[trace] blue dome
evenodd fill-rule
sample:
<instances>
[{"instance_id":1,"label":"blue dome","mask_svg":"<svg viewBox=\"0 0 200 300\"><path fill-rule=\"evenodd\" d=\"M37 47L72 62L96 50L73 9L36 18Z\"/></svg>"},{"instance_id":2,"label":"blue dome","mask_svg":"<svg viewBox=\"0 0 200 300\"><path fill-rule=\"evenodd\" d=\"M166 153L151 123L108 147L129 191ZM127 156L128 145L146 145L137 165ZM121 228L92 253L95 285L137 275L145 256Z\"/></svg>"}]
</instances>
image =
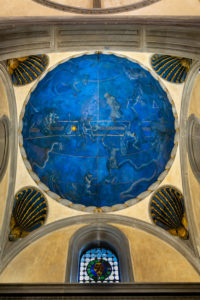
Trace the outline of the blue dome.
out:
<instances>
[{"instance_id":1,"label":"blue dome","mask_svg":"<svg viewBox=\"0 0 200 300\"><path fill-rule=\"evenodd\" d=\"M121 204L136 197L148 189L165 169L166 164L171 158L171 152L174 146L175 131L172 107L167 94L158 81L152 76L150 72L137 63L121 57L97 53L73 58L56 66L37 84L28 101L22 114L23 120L23 146L32 169L42 183L46 185L49 190L63 199L67 199L75 204L100 207Z\"/></svg>"}]
</instances>

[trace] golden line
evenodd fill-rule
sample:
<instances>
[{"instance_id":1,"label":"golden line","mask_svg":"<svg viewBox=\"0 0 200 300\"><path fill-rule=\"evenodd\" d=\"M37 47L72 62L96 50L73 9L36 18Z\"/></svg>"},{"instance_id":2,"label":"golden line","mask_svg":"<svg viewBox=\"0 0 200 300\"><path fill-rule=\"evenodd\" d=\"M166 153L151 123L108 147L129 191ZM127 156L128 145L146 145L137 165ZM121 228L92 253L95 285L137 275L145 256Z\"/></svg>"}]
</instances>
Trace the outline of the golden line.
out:
<instances>
[{"instance_id":1,"label":"golden line","mask_svg":"<svg viewBox=\"0 0 200 300\"><path fill-rule=\"evenodd\" d=\"M152 203L156 204L156 205L163 213L168 220L169 223L170 221L170 223L175 225L176 228L176 224L174 222L167 213L167 211L166 213L154 199L152 202ZM160 201L160 199L156 197L159 201Z\"/></svg>"},{"instance_id":2,"label":"golden line","mask_svg":"<svg viewBox=\"0 0 200 300\"><path fill-rule=\"evenodd\" d=\"M37 204L38 201L44 197L41 195L31 204L33 205L29 205L31 206L27 209L27 212L26 210L22 218L22 220L23 222L25 218L26 220L27 215L32 208L33 208L35 204ZM32 198L31 198L28 204L30 204L30 203L32 200ZM37 196L37 195L38 194L34 195Z\"/></svg>"},{"instance_id":3,"label":"golden line","mask_svg":"<svg viewBox=\"0 0 200 300\"><path fill-rule=\"evenodd\" d=\"M17 68L16 70L15 68L15 74L17 77L21 85L22 85L22 81L20 77L20 73ZM18 73L19 73L19 74L18 75Z\"/></svg>"},{"instance_id":4,"label":"golden line","mask_svg":"<svg viewBox=\"0 0 200 300\"><path fill-rule=\"evenodd\" d=\"M77 136L81 136L79 135L51 135L49 136L38 137L28 138L23 139L25 140L29 140L40 139L44 138L59 137L64 137Z\"/></svg>"},{"instance_id":5,"label":"golden line","mask_svg":"<svg viewBox=\"0 0 200 300\"><path fill-rule=\"evenodd\" d=\"M24 68L23 69L20 63L20 66L19 66L28 77L30 81L33 81L35 79L32 77L31 76Z\"/></svg>"},{"instance_id":6,"label":"golden line","mask_svg":"<svg viewBox=\"0 0 200 300\"><path fill-rule=\"evenodd\" d=\"M174 224L176 227L176 223L175 223L173 215L170 210L167 206L163 201L164 200L162 200L156 195L154 196L163 204L167 211L166 210L165 215L169 216L169 212L172 218L171 220ZM167 200L167 199L164 195L165 200Z\"/></svg>"},{"instance_id":7,"label":"golden line","mask_svg":"<svg viewBox=\"0 0 200 300\"><path fill-rule=\"evenodd\" d=\"M38 222L33 226L35 226L39 224L43 225L41 224L45 223L40 221ZM31 231L32 231L32 230L31 229Z\"/></svg>"},{"instance_id":8,"label":"golden line","mask_svg":"<svg viewBox=\"0 0 200 300\"><path fill-rule=\"evenodd\" d=\"M174 209L170 202L169 202L167 198L162 192L161 190L160 193L165 199L170 206L171 208L174 212L177 218L177 213ZM170 196L170 198L171 198L171 197ZM173 214L172 215L173 217Z\"/></svg>"},{"instance_id":9,"label":"golden line","mask_svg":"<svg viewBox=\"0 0 200 300\"><path fill-rule=\"evenodd\" d=\"M151 210L155 210L156 213L159 214L159 215L162 219L161 219L163 223L167 224L169 228L170 227L174 225L169 221L165 219L164 220L162 214L154 207L152 205ZM156 204L155 202L154 204ZM153 204L153 201L152 202ZM156 218L156 215L155 216Z\"/></svg>"},{"instance_id":10,"label":"golden line","mask_svg":"<svg viewBox=\"0 0 200 300\"><path fill-rule=\"evenodd\" d=\"M175 60L176 62L177 58L173 58L171 59L170 59L157 70L154 71L158 72L163 68L165 68L165 66L169 63L173 62ZM171 67L171 66L172 65L168 66L168 69L167 67L160 75L159 73L160 76ZM167 57L166 59L162 61L162 62L168 59Z\"/></svg>"},{"instance_id":11,"label":"golden line","mask_svg":"<svg viewBox=\"0 0 200 300\"><path fill-rule=\"evenodd\" d=\"M32 60L42 68L43 70L43 72L47 64L47 60L44 61L42 58L35 56L31 56L33 57L30 57L31 62Z\"/></svg>"},{"instance_id":12,"label":"golden line","mask_svg":"<svg viewBox=\"0 0 200 300\"><path fill-rule=\"evenodd\" d=\"M27 62L30 63L34 68L35 66L36 71L37 69L39 73L40 72L41 73L37 75L37 77L44 71L40 69L40 68L30 61ZM44 68L43 65L42 67Z\"/></svg>"},{"instance_id":13,"label":"golden line","mask_svg":"<svg viewBox=\"0 0 200 300\"><path fill-rule=\"evenodd\" d=\"M20 192L20 194L18 194L16 198L17 198L17 201L21 201L17 203L19 204L15 206L15 210L14 210L17 217L20 218L20 214L24 203L26 199L26 193L27 193L29 189L27 188L23 189L25 190L25 192L22 198L23 199L19 199L19 196L23 194L23 192Z\"/></svg>"},{"instance_id":14,"label":"golden line","mask_svg":"<svg viewBox=\"0 0 200 300\"><path fill-rule=\"evenodd\" d=\"M179 208L179 209L181 216L182 219L182 214L184 211L184 204L183 205L181 199L183 199L183 203L184 201L183 196L178 192L177 191L173 191L175 195L178 200L181 207L176 206Z\"/></svg>"},{"instance_id":15,"label":"golden line","mask_svg":"<svg viewBox=\"0 0 200 300\"><path fill-rule=\"evenodd\" d=\"M19 69L20 65L19 65L17 69L17 70L23 79L24 79L25 83L28 83L27 79L26 79ZM22 70L23 70L23 69L22 68Z\"/></svg>"},{"instance_id":16,"label":"golden line","mask_svg":"<svg viewBox=\"0 0 200 300\"><path fill-rule=\"evenodd\" d=\"M158 222L157 219L161 221L160 222L164 224L168 227L171 228L172 226L173 225L167 222L167 221L163 219L163 216L159 214L161 216L158 216L154 213L152 213L152 217L156 217L156 219L153 219L154 223L157 223ZM160 213L156 210L155 209L156 213Z\"/></svg>"},{"instance_id":17,"label":"golden line","mask_svg":"<svg viewBox=\"0 0 200 300\"><path fill-rule=\"evenodd\" d=\"M166 79L168 79L173 71L177 68L177 65L175 65L168 74L167 73ZM172 82L172 79L169 81ZM179 71L178 69L177 73ZM177 74L176 72L175 74ZM178 63L178 65L179 65L179 64Z\"/></svg>"},{"instance_id":18,"label":"golden line","mask_svg":"<svg viewBox=\"0 0 200 300\"><path fill-rule=\"evenodd\" d=\"M28 219L29 217L31 222L32 218L30 218L35 212L38 208L44 204L45 204L45 200L39 204L28 216ZM25 218L24 222L28 221L27 220L27 218ZM39 199L38 198L38 200L39 200ZM34 201L34 203L35 203L35 202ZM37 215L37 214L36 213L36 215ZM33 217L34 217L34 216L33 215ZM29 224L29 221L28 222Z\"/></svg>"},{"instance_id":19,"label":"golden line","mask_svg":"<svg viewBox=\"0 0 200 300\"><path fill-rule=\"evenodd\" d=\"M171 83L173 81L176 76L177 76L178 72L180 72L180 71L182 67L180 68L178 68L178 69L175 73L171 79ZM177 66L181 66L180 62ZM175 80L175 82L176 82L176 81Z\"/></svg>"},{"instance_id":20,"label":"golden line","mask_svg":"<svg viewBox=\"0 0 200 300\"><path fill-rule=\"evenodd\" d=\"M33 206L34 203L35 205L35 201L36 203L41 197L40 195L39 199L36 199L33 203L31 206L30 203L34 197L38 195L39 194L38 190L35 194L34 192L34 195L28 200L21 213L22 216L23 214L23 216L21 220L22 222L23 220L29 211ZM30 206L26 212L25 211L28 205L30 205Z\"/></svg>"},{"instance_id":21,"label":"golden line","mask_svg":"<svg viewBox=\"0 0 200 300\"><path fill-rule=\"evenodd\" d=\"M183 81L181 78L184 72L185 71L186 72L184 68L183 65L181 68L182 70L176 80L176 82L179 82L180 78L182 83Z\"/></svg>"},{"instance_id":22,"label":"golden line","mask_svg":"<svg viewBox=\"0 0 200 300\"><path fill-rule=\"evenodd\" d=\"M20 63L23 65L31 71L35 76L35 77L39 77L38 76L34 71L35 70L32 70L29 66L24 64L25 63Z\"/></svg>"},{"instance_id":23,"label":"golden line","mask_svg":"<svg viewBox=\"0 0 200 300\"><path fill-rule=\"evenodd\" d=\"M167 70L171 68L171 65L170 65L164 69L161 74L158 75L162 76L163 76L163 75ZM165 77L168 78L168 75ZM167 65L167 64L168 63L164 64ZM175 65L175 67L176 67L176 66Z\"/></svg>"},{"instance_id":24,"label":"golden line","mask_svg":"<svg viewBox=\"0 0 200 300\"><path fill-rule=\"evenodd\" d=\"M152 63L154 63L153 67L154 66L155 66L159 65L159 64L167 59L169 59L171 58L167 55L165 55L161 57L155 57L155 55L152 59Z\"/></svg>"},{"instance_id":25,"label":"golden line","mask_svg":"<svg viewBox=\"0 0 200 300\"><path fill-rule=\"evenodd\" d=\"M36 225L37 224L41 224L42 225L44 223L45 219L45 215L42 215L40 216L34 220L31 224L27 226L28 225L25 225L27 229ZM40 220L39 221L39 222L36 221ZM35 224L33 223L36 222Z\"/></svg>"},{"instance_id":26,"label":"golden line","mask_svg":"<svg viewBox=\"0 0 200 300\"><path fill-rule=\"evenodd\" d=\"M29 227L33 225L34 223L35 222L41 218L45 218L47 210L46 207L41 211L37 212L38 213L34 215L31 219L32 220L28 220L30 221L24 224L26 227ZM36 216L42 212L42 214L38 217Z\"/></svg>"},{"instance_id":27,"label":"golden line","mask_svg":"<svg viewBox=\"0 0 200 300\"><path fill-rule=\"evenodd\" d=\"M167 188L166 191L167 195L168 194L170 198L173 202L175 206L177 215L178 215L180 219L181 217L181 212L178 205L177 204L175 200L171 195L171 194L173 191L173 189L171 188L169 188L170 192L167 191Z\"/></svg>"}]
</instances>

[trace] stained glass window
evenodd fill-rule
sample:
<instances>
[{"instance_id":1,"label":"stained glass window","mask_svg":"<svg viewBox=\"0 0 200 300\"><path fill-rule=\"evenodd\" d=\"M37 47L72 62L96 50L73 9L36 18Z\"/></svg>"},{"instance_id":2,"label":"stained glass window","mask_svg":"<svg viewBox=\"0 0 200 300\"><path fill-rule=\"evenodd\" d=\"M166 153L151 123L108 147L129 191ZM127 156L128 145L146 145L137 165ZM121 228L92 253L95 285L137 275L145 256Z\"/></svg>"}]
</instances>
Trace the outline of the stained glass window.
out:
<instances>
[{"instance_id":1,"label":"stained glass window","mask_svg":"<svg viewBox=\"0 0 200 300\"><path fill-rule=\"evenodd\" d=\"M79 272L79 282L82 283L111 283L120 282L119 262L117 256L110 250L105 248L99 247L97 248L91 248L83 253L80 259Z\"/></svg>"}]
</instances>

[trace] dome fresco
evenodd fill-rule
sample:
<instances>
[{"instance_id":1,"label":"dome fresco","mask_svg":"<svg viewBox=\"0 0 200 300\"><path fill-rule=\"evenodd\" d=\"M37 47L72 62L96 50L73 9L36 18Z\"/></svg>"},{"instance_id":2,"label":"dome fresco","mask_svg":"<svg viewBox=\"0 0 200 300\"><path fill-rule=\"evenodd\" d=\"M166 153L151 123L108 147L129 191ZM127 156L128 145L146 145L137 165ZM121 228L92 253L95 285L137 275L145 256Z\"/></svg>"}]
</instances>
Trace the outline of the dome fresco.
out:
<instances>
[{"instance_id":1,"label":"dome fresco","mask_svg":"<svg viewBox=\"0 0 200 300\"><path fill-rule=\"evenodd\" d=\"M21 115L22 123L21 151L26 165L35 181L53 198L65 205L69 205L75 208L94 207L108 207L119 205L126 207L135 203L151 192L151 185L160 182L164 177L166 165L175 157L171 153L174 146L176 112L166 91L150 72L138 63L125 58L110 54L95 53L72 58L55 66L37 84L25 102Z\"/></svg>"}]
</instances>

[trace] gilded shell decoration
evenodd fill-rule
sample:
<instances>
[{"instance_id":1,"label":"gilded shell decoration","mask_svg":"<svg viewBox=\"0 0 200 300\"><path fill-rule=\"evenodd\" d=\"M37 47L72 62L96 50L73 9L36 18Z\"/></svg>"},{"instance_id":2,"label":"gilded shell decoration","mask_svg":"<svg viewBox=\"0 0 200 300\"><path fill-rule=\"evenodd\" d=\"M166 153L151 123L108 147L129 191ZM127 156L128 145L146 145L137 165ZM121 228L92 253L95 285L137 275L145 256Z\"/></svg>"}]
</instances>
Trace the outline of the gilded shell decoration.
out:
<instances>
[{"instance_id":1,"label":"gilded shell decoration","mask_svg":"<svg viewBox=\"0 0 200 300\"><path fill-rule=\"evenodd\" d=\"M164 79L172 83L182 83L185 81L186 77L191 65L192 61L191 59L172 56L166 55L160 55L156 54L152 56L151 61L152 66L156 73L162 77Z\"/></svg>"},{"instance_id":2,"label":"gilded shell decoration","mask_svg":"<svg viewBox=\"0 0 200 300\"><path fill-rule=\"evenodd\" d=\"M7 62L8 69L10 76L11 74L12 81L15 86L20 86L25 85L32 82L44 72L48 64L48 56L44 55L31 55L31 56L9 59Z\"/></svg>"},{"instance_id":3,"label":"gilded shell decoration","mask_svg":"<svg viewBox=\"0 0 200 300\"><path fill-rule=\"evenodd\" d=\"M188 238L187 222L185 213L183 196L178 190L173 187L162 187L153 195L151 204L150 209L151 216L154 223L158 226L168 231L170 234L178 236L184 239Z\"/></svg>"},{"instance_id":4,"label":"gilded shell decoration","mask_svg":"<svg viewBox=\"0 0 200 300\"><path fill-rule=\"evenodd\" d=\"M41 192L35 188L31 187L27 187L19 191L15 196L13 209L11 218L9 240L13 241L19 238L23 238L31 232L37 229L43 225L46 219L47 215L47 202L45 198Z\"/></svg>"}]
</instances>

